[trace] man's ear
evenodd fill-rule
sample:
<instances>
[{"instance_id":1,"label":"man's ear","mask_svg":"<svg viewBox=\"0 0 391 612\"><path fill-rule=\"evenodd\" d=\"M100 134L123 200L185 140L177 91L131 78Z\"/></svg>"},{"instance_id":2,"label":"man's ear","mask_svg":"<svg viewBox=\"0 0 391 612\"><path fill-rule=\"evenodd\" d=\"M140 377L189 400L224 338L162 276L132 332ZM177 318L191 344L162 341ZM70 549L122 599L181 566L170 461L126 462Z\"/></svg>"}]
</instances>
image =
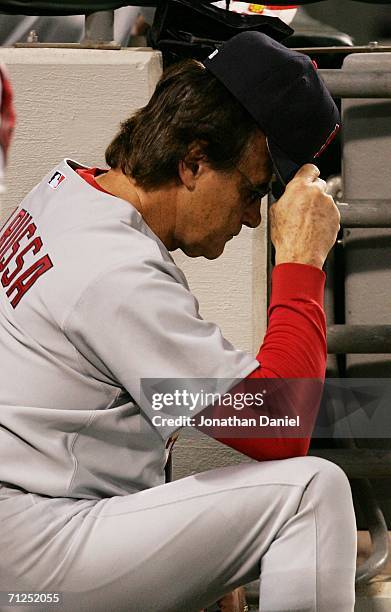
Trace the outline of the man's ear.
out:
<instances>
[{"instance_id":1,"label":"man's ear","mask_svg":"<svg viewBox=\"0 0 391 612\"><path fill-rule=\"evenodd\" d=\"M205 153L205 147L208 143L201 141L193 141L189 146L186 155L178 164L178 174L181 181L185 187L192 191L195 187L197 181L206 168L207 157Z\"/></svg>"}]
</instances>

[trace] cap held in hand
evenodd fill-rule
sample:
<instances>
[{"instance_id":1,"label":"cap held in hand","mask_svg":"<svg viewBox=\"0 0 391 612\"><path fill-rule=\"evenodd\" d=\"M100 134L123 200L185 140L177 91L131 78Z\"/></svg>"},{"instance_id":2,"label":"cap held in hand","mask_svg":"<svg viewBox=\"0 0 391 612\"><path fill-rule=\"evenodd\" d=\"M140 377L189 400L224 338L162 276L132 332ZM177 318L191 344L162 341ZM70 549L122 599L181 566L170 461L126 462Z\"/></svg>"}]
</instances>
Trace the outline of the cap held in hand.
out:
<instances>
[{"instance_id":1,"label":"cap held in hand","mask_svg":"<svg viewBox=\"0 0 391 612\"><path fill-rule=\"evenodd\" d=\"M330 94L309 57L285 47L263 33L253 31L238 34L223 44L221 48L215 51L203 62L206 68L213 73L245 108L266 135L270 154L278 177L285 186L304 163L313 163L333 139L340 127L340 118L338 110Z\"/></svg>"}]
</instances>

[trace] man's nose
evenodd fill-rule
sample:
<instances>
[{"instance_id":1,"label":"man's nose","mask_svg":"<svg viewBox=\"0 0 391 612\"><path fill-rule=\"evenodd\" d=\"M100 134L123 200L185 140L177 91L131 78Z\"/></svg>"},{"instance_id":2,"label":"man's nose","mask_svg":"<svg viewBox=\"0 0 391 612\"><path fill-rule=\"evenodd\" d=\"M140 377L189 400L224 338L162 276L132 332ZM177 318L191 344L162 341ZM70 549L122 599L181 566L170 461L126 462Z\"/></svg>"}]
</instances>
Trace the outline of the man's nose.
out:
<instances>
[{"instance_id":1,"label":"man's nose","mask_svg":"<svg viewBox=\"0 0 391 612\"><path fill-rule=\"evenodd\" d=\"M254 228L258 227L261 222L261 211L259 203L258 203L246 209L242 218L242 224L248 226L246 227Z\"/></svg>"}]
</instances>

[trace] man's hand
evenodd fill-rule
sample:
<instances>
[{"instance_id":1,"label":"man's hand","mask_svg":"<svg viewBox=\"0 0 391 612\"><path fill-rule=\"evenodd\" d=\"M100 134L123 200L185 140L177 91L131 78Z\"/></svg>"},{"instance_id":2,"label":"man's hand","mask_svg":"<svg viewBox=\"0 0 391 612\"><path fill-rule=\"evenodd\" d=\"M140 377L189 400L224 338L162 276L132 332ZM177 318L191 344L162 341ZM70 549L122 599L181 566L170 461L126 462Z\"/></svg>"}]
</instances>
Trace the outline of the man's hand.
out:
<instances>
[{"instance_id":1,"label":"man's hand","mask_svg":"<svg viewBox=\"0 0 391 612\"><path fill-rule=\"evenodd\" d=\"M248 607L246 602L245 591L243 587L238 587L233 591L225 596L217 602L220 610L223 612L248 612Z\"/></svg>"},{"instance_id":2,"label":"man's hand","mask_svg":"<svg viewBox=\"0 0 391 612\"><path fill-rule=\"evenodd\" d=\"M217 602L219 609L223 612L248 612L248 607L246 602L245 591L243 587L238 587L233 591L227 594ZM200 612L205 612L205 610L201 610Z\"/></svg>"},{"instance_id":3,"label":"man's hand","mask_svg":"<svg viewBox=\"0 0 391 612\"><path fill-rule=\"evenodd\" d=\"M326 183L319 178L319 169L310 163L302 166L287 186L284 195L270 207L269 215L271 230L271 238L276 250L276 264L293 262L311 265L321 269L328 253L334 244L339 230L340 214L331 196L326 194Z\"/></svg>"}]
</instances>

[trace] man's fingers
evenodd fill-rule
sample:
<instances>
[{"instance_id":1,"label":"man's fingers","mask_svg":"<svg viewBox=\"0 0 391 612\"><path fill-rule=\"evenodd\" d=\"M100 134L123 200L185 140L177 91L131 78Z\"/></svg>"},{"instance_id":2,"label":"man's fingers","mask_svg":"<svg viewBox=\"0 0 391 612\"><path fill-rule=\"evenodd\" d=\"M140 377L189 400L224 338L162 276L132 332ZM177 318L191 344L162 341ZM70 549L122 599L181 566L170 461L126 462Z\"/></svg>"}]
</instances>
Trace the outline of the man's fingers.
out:
<instances>
[{"instance_id":1,"label":"man's fingers","mask_svg":"<svg viewBox=\"0 0 391 612\"><path fill-rule=\"evenodd\" d=\"M319 169L315 165L311 164L305 164L298 170L294 177L294 179L299 178L303 179L309 182L313 182L314 181L319 177L320 173Z\"/></svg>"},{"instance_id":2,"label":"man's fingers","mask_svg":"<svg viewBox=\"0 0 391 612\"><path fill-rule=\"evenodd\" d=\"M218 601L218 605L221 612L243 612L249 610L246 602L245 591L243 587L238 587L238 588L224 596L223 598Z\"/></svg>"}]
</instances>

